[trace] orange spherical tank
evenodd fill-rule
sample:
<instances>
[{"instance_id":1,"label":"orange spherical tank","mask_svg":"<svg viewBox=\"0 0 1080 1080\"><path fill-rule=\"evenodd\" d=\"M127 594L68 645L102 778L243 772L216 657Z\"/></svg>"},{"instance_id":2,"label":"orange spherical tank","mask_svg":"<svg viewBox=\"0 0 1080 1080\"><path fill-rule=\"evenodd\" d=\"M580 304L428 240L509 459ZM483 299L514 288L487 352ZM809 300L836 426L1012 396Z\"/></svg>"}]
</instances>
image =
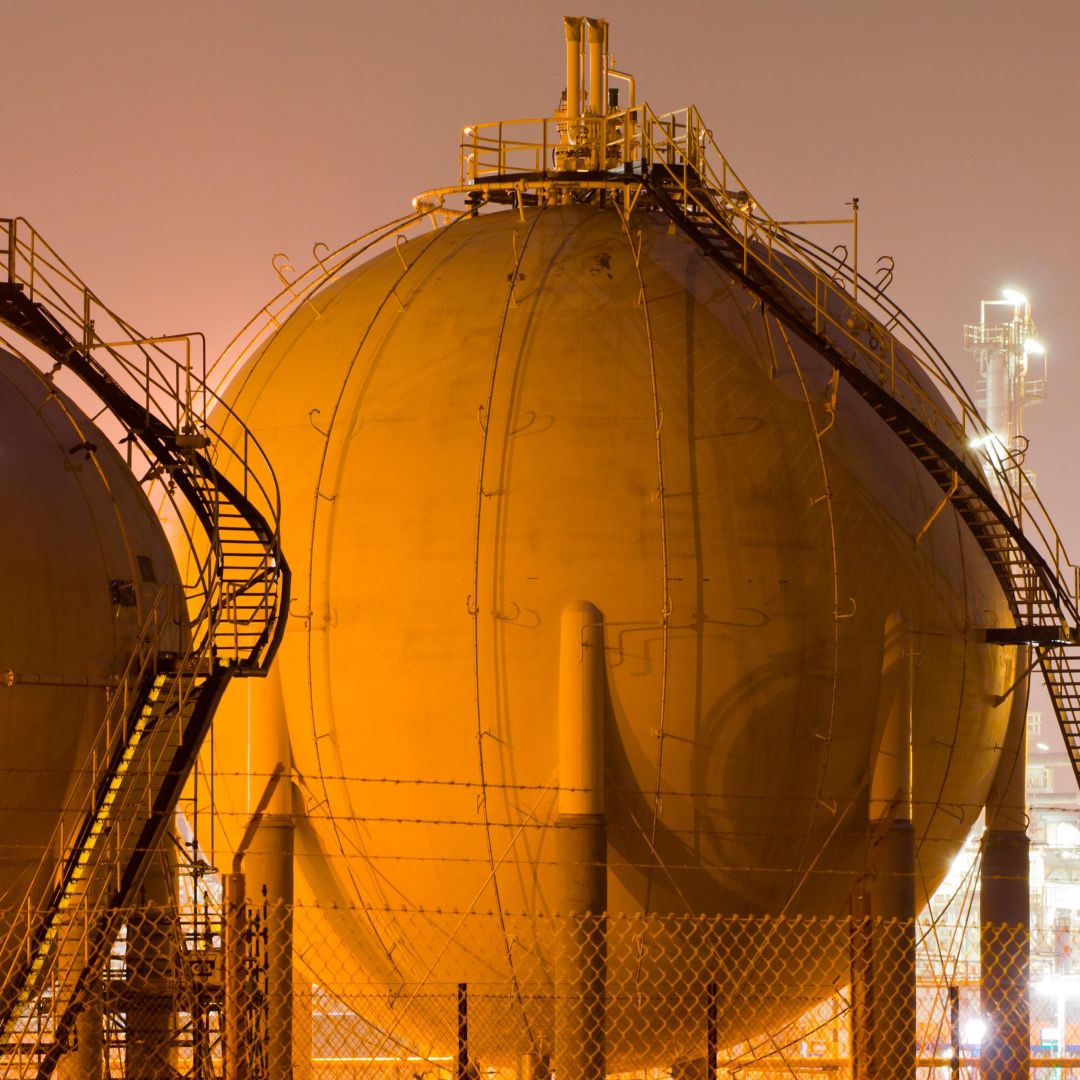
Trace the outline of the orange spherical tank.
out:
<instances>
[{"instance_id":1,"label":"orange spherical tank","mask_svg":"<svg viewBox=\"0 0 1080 1080\"><path fill-rule=\"evenodd\" d=\"M178 620L182 606L177 570L164 531L134 476L103 432L54 384L27 362L0 351L0 487L5 520L0 554L0 718L4 788L0 887L4 900L2 964L9 977L23 954L26 912L36 912L53 886L65 828L68 842L82 821L64 807L81 803L92 788L91 750L100 735L112 691L124 670L150 611L167 611L170 600ZM179 625L164 625L161 648L176 651L180 637Z\"/></svg>"},{"instance_id":2,"label":"orange spherical tank","mask_svg":"<svg viewBox=\"0 0 1080 1080\"><path fill-rule=\"evenodd\" d=\"M899 613L914 651L914 816L923 881L935 887L979 810L998 759L1009 708L991 703L1014 680L1015 651L982 643L972 628L1011 625L1008 605L989 565L950 506L915 543L942 493L884 422L843 383L835 394L826 360L789 333L658 214L569 205L466 217L332 280L294 314L232 383L231 403L266 448L282 484L285 551L294 571L294 602L276 672L298 785L298 896L377 909L548 911L554 906L554 824L557 812L559 616L573 601L589 601L603 614L608 902L612 911L842 914L866 859L869 781L878 744L885 625ZM235 843L261 782L240 777L263 720L233 691L214 733L227 844ZM424 970L424 953L388 915L357 920L346 946L369 969Z\"/></svg>"}]
</instances>

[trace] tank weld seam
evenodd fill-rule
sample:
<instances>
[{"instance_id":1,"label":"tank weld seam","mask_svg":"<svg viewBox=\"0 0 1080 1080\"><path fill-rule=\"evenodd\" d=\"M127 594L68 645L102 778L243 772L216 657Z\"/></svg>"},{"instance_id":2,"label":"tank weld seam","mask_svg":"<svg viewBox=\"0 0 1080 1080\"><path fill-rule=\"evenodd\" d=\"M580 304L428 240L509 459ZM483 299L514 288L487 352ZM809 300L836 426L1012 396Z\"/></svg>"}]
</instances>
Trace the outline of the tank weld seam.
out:
<instances>
[{"instance_id":1,"label":"tank weld seam","mask_svg":"<svg viewBox=\"0 0 1080 1080\"><path fill-rule=\"evenodd\" d=\"M957 704L952 735L952 739L947 743L948 749L945 765L932 812L927 817L926 829L917 843L922 843L928 835L936 809L943 808L942 798L956 752L956 741L961 722L964 694L961 688L961 695ZM964 527L962 517L954 511L952 517L956 531L962 587L961 593L965 598L965 631L970 628L966 599L968 595L968 568L963 548L964 538ZM966 684L969 668L968 657L968 650L963 648L961 655L959 683L962 689ZM922 630L923 635L929 631Z\"/></svg>"},{"instance_id":2,"label":"tank weld seam","mask_svg":"<svg viewBox=\"0 0 1080 1080\"><path fill-rule=\"evenodd\" d=\"M855 598L849 598L850 610L841 611L840 577L836 527L828 466L821 437L831 428L831 422L822 430L818 426L807 382L793 346L784 326L774 317L774 321L789 355L802 392L815 442L819 467L825 490L820 502L824 503L829 536L832 567L832 592L833 654L829 712L824 732L818 733L824 745L815 801L805 833L798 867L790 894L781 911L786 912L805 881L809 868L806 863L818 809L827 799L824 792L838 705L839 685L840 625L842 621L853 618L856 612ZM811 868L821 856L832 836L838 818L834 815L834 828L811 861ZM767 330L771 337L771 329L766 322ZM833 420L837 410L833 406Z\"/></svg>"},{"instance_id":3,"label":"tank weld seam","mask_svg":"<svg viewBox=\"0 0 1080 1080\"><path fill-rule=\"evenodd\" d=\"M126 521L98 454L88 452L85 458L93 464L93 470L107 495L129 566L132 570L132 580L139 580L135 571L137 561L132 539L129 535ZM44 407L52 401L72 429L80 444L90 445L89 437L65 402L54 390L50 389L38 413L44 419ZM5 338L0 335L0 341L8 351L39 378L44 385L51 386L51 379L44 375L29 358ZM145 600L137 588L136 593L136 614L139 619L144 617ZM96 520L91 501L87 499L83 485L79 482L78 487L83 496L92 519ZM61 443L57 433L49 426L49 432L59 448ZM182 516L178 514L177 518L187 535L189 530ZM175 499L166 488L166 496L171 504L176 507ZM198 565L196 566L196 576L202 578ZM187 546L189 551L195 550L190 541ZM103 560L106 553L102 550Z\"/></svg>"},{"instance_id":4,"label":"tank weld seam","mask_svg":"<svg viewBox=\"0 0 1080 1080\"><path fill-rule=\"evenodd\" d=\"M358 341L344 373L330 416L327 430L331 436L353 373L373 329L387 305L390 294L412 269L407 266L397 276L388 291L376 306ZM314 626L311 618L305 627L307 662L307 690L311 728L314 742L315 760L324 796L330 806L330 794L327 784L315 707L315 692L312 672L313 662ZM315 546L321 500L328 500L322 490L324 477L327 470L332 440L329 436L323 443L315 480L310 528L307 574L309 601L311 605L314 574ZM329 816L335 840L341 854L345 856L345 837L337 816L332 811ZM364 904L364 897L349 861L345 858L345 871L356 897ZM458 222L454 221L424 246L421 256L454 229ZM372 921L372 930L384 951L388 947ZM387 953L389 961L397 972L397 966ZM336 746L337 742L332 739L329 745ZM413 268L419 263L419 258L413 262Z\"/></svg>"},{"instance_id":5,"label":"tank weld seam","mask_svg":"<svg viewBox=\"0 0 1080 1080\"><path fill-rule=\"evenodd\" d=\"M646 285L641 265L643 230L637 230L637 244L631 235L628 221L616 204L616 209L632 254L639 287L639 305L642 311L647 345L652 400L657 476L656 500L658 504L662 571L661 604L661 674L656 765L649 847L653 860L658 860L656 845L662 803L661 794L663 769L669 669L669 622L672 611L668 541L662 430L663 412L659 394L657 364ZM656 867L651 863L647 874L643 902L643 914L647 919L650 908ZM639 956L634 977L635 986L640 982L643 957Z\"/></svg>"},{"instance_id":6,"label":"tank weld seam","mask_svg":"<svg viewBox=\"0 0 1080 1080\"><path fill-rule=\"evenodd\" d=\"M759 298L755 297L755 304L751 306L751 311L755 305L760 312L763 327L770 354L770 381L774 381L776 377L778 369L777 356L775 346L768 322L768 312L764 303L759 303Z\"/></svg>"},{"instance_id":7,"label":"tank weld seam","mask_svg":"<svg viewBox=\"0 0 1080 1080\"><path fill-rule=\"evenodd\" d=\"M479 631L479 570L484 500L491 496L485 489L485 476L490 436L490 420L506 327L510 311L517 307L514 289L530 239L546 208L540 205L518 248L516 228L512 230L515 257L512 271L508 276L508 285L493 352L485 402L478 408L481 430L481 439L474 518L472 591L466 602L472 626L473 681L475 710L478 774L481 790L477 800L479 812L483 813L485 838L490 870L484 889L490 881L497 909L501 914L502 904L487 799L487 780L484 749L483 713L480 690ZM540 1048L526 1009L512 950L506 942L507 924L500 913L500 924L505 952L510 968L512 987L529 1040L538 1053Z\"/></svg>"}]
</instances>

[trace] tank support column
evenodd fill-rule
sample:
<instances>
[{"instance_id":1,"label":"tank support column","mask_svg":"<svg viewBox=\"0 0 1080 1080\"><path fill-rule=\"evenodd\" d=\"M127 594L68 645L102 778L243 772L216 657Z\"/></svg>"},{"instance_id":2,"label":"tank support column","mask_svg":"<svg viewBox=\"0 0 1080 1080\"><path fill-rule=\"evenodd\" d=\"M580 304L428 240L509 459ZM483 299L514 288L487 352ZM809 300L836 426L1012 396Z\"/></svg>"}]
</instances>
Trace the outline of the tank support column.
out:
<instances>
[{"instance_id":1,"label":"tank support column","mask_svg":"<svg viewBox=\"0 0 1080 1080\"><path fill-rule=\"evenodd\" d=\"M249 905L257 908L265 897L266 965L266 1047L267 1057L266 1080L292 1080L293 969L292 960L293 916L293 849L294 827L291 814L279 810L265 815L259 824L255 845L245 866ZM283 781L270 805L279 807L291 797L291 783Z\"/></svg>"},{"instance_id":2,"label":"tank support column","mask_svg":"<svg viewBox=\"0 0 1080 1080\"><path fill-rule=\"evenodd\" d=\"M914 1080L916 1064L916 1036L915 893L916 849L912 810L912 714L915 661L909 636L898 613L886 620L880 692L875 730L880 733L879 748L874 762L870 791L870 822L871 842L869 874L865 889L856 897L852 955L852 983L854 996L853 1053L857 1080Z\"/></svg>"},{"instance_id":3,"label":"tank support column","mask_svg":"<svg viewBox=\"0 0 1080 1080\"><path fill-rule=\"evenodd\" d=\"M605 1075L604 1027L605 1023L607 869L607 841L604 802L605 663L601 612L586 601L569 605L562 614L559 677L559 811L555 831L556 860L560 868L557 908L561 921L555 968L556 989L554 1071L559 1080L602 1080Z\"/></svg>"},{"instance_id":4,"label":"tank support column","mask_svg":"<svg viewBox=\"0 0 1080 1080\"><path fill-rule=\"evenodd\" d=\"M74 1046L59 1059L56 1072L57 1080L102 1080L103 1072L104 1037L102 1004L100 980L95 978L85 993L82 1002L82 1008L76 1021Z\"/></svg>"},{"instance_id":5,"label":"tank support column","mask_svg":"<svg viewBox=\"0 0 1080 1080\"><path fill-rule=\"evenodd\" d=\"M980 909L981 937L981 1008L987 1031L981 1046L980 1067L984 1080L1025 1080L1029 1074L1029 1002L1028 998L1030 901L1029 896L1029 842L1026 830L1026 738L1028 682L1025 674L1013 689L1006 740L986 803L986 828L983 840ZM1018 651L1017 664L1021 671L1029 665L1028 649Z\"/></svg>"},{"instance_id":6,"label":"tank support column","mask_svg":"<svg viewBox=\"0 0 1080 1080\"><path fill-rule=\"evenodd\" d=\"M292 1075L293 978L292 950L294 825L292 815L291 754L280 680L275 668L265 680L252 680L249 743L251 751L252 792L264 786L234 857L226 907L226 1074L229 1080L246 1080L255 1073L266 1080L290 1080ZM252 975L247 969L248 922L265 910L265 953L266 993L261 1015L256 1015L257 994ZM265 1053L265 1070L260 1064L260 1054Z\"/></svg>"}]
</instances>

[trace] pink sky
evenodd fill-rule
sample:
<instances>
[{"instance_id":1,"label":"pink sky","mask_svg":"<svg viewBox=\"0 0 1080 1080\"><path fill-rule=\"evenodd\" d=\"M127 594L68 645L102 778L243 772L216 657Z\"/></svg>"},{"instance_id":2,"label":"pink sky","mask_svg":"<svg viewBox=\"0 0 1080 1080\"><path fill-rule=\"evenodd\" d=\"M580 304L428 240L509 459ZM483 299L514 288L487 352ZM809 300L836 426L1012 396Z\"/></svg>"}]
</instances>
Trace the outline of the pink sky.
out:
<instances>
[{"instance_id":1,"label":"pink sky","mask_svg":"<svg viewBox=\"0 0 1080 1080\"><path fill-rule=\"evenodd\" d=\"M0 1L6 108L0 214L27 216L108 303L147 334L202 328L214 353L278 287L269 258L281 250L306 267L314 241L336 245L405 211L415 192L453 179L457 131L468 121L546 114L564 87L561 14L577 11L542 0L521 4L324 2L109 0ZM1080 6L1071 0L930 2L751 0L619 2L587 12L609 18L618 64L638 76L638 94L660 111L694 102L758 200L777 218L840 217L853 193L861 197L861 266L888 252L898 267L890 293L925 328L972 387L974 366L961 347L961 324L978 319L978 302L1010 284L1028 293L1050 355L1050 401L1028 415L1031 455L1044 497L1073 551L1080 554L1080 509L1074 497L1074 439L1080 395L1080 298L1071 292L1077 283L1080 71Z\"/></svg>"}]
</instances>

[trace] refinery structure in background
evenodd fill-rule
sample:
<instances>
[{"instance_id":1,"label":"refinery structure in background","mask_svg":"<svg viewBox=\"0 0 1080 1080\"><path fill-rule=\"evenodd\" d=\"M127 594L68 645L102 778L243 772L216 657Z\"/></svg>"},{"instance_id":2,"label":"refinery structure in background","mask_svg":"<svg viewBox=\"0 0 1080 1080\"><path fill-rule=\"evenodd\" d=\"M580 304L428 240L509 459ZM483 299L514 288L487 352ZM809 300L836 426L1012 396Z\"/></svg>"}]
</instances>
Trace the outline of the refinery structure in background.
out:
<instances>
[{"instance_id":1,"label":"refinery structure in background","mask_svg":"<svg viewBox=\"0 0 1080 1080\"><path fill-rule=\"evenodd\" d=\"M1024 464L1023 406L1045 394L1045 362L1024 297L987 302L965 336L983 380L981 408L887 288L859 273L857 198L843 222L781 222L760 207L693 106L657 115L614 61L604 19L564 18L565 90L554 115L463 126L455 177L415 198L411 212L314 259L207 364L195 335L144 335L110 309L25 220L2 219L0 431L12 434L6 579L0 745L9 775L0 866L0 1076L98 1080L346 1080L602 1080L606 1077L1019 1080L1073 1068L1068 948L1074 823L1048 807L1028 822L1039 775L1052 804L1080 774L1080 627L1076 571ZM1041 675L1047 703L1036 732L1027 691ZM832 250L821 239L839 224L851 234ZM94 395L91 420L68 392Z\"/></svg>"},{"instance_id":2,"label":"refinery structure in background","mask_svg":"<svg viewBox=\"0 0 1080 1080\"><path fill-rule=\"evenodd\" d=\"M1033 999L1032 1045L1047 1055L1080 1057L1080 969L1073 961L1073 932L1080 927L1080 791L1059 727L1037 688L1033 688L1034 708L1028 712L1026 778L1029 824L1031 874L1030 878L1031 980ZM1004 288L999 298L980 301L979 322L963 326L964 346L977 364L976 403L991 430L986 439L1000 461L1022 470L1033 487L1037 478L1025 461L1031 440L1026 430L1024 409L1047 398L1048 353L1038 334L1029 298L1014 288ZM979 827L973 830L961 855L935 902L944 906L969 882L969 903L977 907L978 882L972 871L978 862L983 830ZM984 1034L985 1024L973 1020L966 1033ZM969 972L975 969L975 958L970 952L965 961Z\"/></svg>"}]
</instances>

